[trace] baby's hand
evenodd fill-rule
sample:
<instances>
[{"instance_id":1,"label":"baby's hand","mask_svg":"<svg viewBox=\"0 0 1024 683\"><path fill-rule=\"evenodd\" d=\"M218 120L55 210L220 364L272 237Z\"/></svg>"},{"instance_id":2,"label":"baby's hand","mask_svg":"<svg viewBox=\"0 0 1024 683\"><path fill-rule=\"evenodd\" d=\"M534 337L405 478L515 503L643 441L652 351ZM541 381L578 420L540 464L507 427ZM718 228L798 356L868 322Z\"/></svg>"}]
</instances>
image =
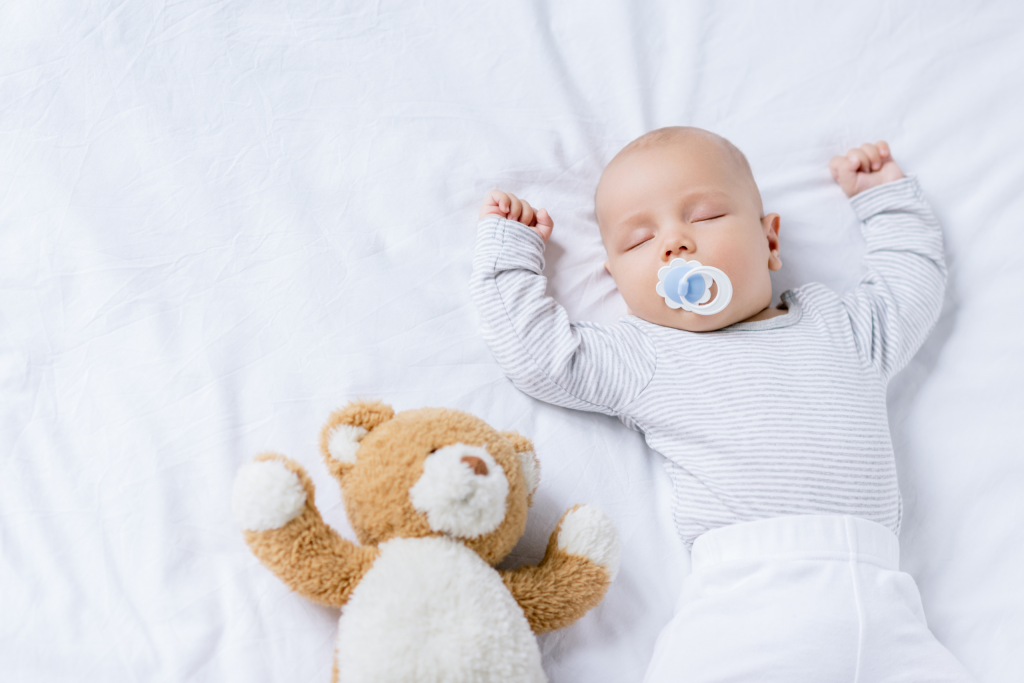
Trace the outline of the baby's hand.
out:
<instances>
[{"instance_id":1,"label":"baby's hand","mask_svg":"<svg viewBox=\"0 0 1024 683\"><path fill-rule=\"evenodd\" d=\"M832 158L829 165L833 177L849 198L861 192L876 186L903 178L904 174L891 156L888 144L884 141L880 141L876 144L866 143L860 147L851 149L845 156L836 156Z\"/></svg>"},{"instance_id":2,"label":"baby's hand","mask_svg":"<svg viewBox=\"0 0 1024 683\"><path fill-rule=\"evenodd\" d=\"M493 190L488 193L483 203L479 218L489 215L496 215L517 221L532 229L546 242L550 236L553 228L553 221L545 209L534 210L525 200L521 200L514 195L497 190Z\"/></svg>"}]
</instances>

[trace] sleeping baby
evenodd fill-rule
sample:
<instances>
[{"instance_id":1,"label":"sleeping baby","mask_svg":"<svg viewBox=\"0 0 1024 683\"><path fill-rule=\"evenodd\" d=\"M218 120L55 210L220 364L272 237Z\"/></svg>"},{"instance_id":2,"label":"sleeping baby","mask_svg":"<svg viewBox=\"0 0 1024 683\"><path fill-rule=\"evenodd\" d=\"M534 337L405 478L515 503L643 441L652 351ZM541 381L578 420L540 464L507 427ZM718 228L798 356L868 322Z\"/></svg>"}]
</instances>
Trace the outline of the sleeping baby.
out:
<instances>
[{"instance_id":1,"label":"sleeping baby","mask_svg":"<svg viewBox=\"0 0 1024 683\"><path fill-rule=\"evenodd\" d=\"M842 295L814 282L783 293L780 306L773 308L770 272L781 268L778 214L766 213L746 157L726 139L698 128L673 127L650 132L626 146L603 171L595 197L595 211L609 271L630 311L617 324L570 323L565 310L545 294L543 251L554 224L549 214L506 192L490 191L482 206L471 288L487 343L508 377L526 394L555 405L613 415L644 434L649 445L663 455L674 493L673 522L692 555L692 572L686 579L672 619L659 635L645 681L970 681L970 676L928 630L915 581L898 567L901 503L885 405L887 381L914 355L939 316L945 278L942 235L914 177L905 177L884 142L864 145L830 161L830 170L860 219L867 246L866 273L856 288Z\"/></svg>"}]
</instances>

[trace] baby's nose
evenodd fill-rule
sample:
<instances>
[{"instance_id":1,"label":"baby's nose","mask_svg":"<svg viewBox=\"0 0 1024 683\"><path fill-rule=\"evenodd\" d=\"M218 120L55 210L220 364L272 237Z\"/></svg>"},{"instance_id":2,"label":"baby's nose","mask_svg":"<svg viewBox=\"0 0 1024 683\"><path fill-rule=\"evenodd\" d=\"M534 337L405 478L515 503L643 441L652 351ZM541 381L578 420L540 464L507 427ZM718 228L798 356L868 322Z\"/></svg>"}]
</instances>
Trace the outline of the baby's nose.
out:
<instances>
[{"instance_id":1,"label":"baby's nose","mask_svg":"<svg viewBox=\"0 0 1024 683\"><path fill-rule=\"evenodd\" d=\"M687 237L675 235L667 239L663 245L663 252L662 259L666 262L683 254L692 255L696 249L695 243Z\"/></svg>"}]
</instances>

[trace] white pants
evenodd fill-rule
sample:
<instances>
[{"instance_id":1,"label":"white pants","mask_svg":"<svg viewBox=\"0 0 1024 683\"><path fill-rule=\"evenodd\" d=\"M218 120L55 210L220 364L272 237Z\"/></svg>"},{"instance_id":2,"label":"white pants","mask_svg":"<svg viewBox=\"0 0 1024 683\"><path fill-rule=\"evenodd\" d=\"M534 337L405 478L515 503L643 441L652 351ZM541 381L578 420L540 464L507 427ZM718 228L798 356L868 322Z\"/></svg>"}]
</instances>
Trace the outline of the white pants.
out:
<instances>
[{"instance_id":1,"label":"white pants","mask_svg":"<svg viewBox=\"0 0 1024 683\"><path fill-rule=\"evenodd\" d=\"M727 526L699 536L692 550L693 572L685 581L673 618L659 635L644 683L759 682L870 683L883 682L970 682L970 675L928 630L916 584L911 576L898 570L899 545L894 533L879 524L850 516L812 515L775 518Z\"/></svg>"}]
</instances>

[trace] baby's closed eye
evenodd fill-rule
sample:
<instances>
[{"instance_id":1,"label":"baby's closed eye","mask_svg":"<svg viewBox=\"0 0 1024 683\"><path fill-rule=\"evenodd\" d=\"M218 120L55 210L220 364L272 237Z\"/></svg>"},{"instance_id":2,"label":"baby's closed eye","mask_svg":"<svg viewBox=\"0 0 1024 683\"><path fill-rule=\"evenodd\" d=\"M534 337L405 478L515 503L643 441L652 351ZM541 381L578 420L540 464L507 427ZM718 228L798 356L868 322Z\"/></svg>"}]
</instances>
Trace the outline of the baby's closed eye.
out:
<instances>
[{"instance_id":1,"label":"baby's closed eye","mask_svg":"<svg viewBox=\"0 0 1024 683\"><path fill-rule=\"evenodd\" d=\"M642 246L648 243L653 239L653 235L645 235L629 242L626 251L632 250Z\"/></svg>"},{"instance_id":2,"label":"baby's closed eye","mask_svg":"<svg viewBox=\"0 0 1024 683\"><path fill-rule=\"evenodd\" d=\"M711 221L725 217L727 214L721 211L701 211L692 216L690 220L691 223L697 223Z\"/></svg>"}]
</instances>

